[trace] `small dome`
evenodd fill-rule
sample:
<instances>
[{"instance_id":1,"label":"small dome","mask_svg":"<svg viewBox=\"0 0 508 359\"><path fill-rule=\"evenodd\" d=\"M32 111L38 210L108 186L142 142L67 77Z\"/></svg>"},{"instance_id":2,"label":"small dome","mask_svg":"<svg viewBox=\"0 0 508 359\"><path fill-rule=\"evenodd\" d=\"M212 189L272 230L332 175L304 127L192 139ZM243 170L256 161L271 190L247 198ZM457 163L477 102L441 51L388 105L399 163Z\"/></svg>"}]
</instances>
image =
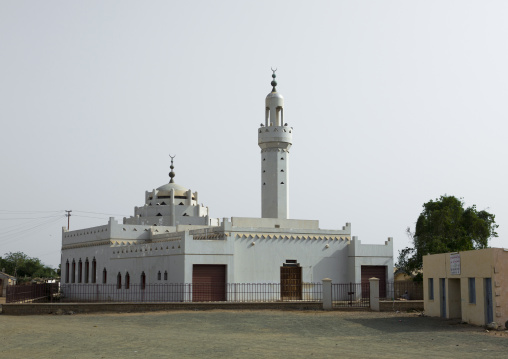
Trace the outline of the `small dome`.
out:
<instances>
[{"instance_id":1,"label":"small dome","mask_svg":"<svg viewBox=\"0 0 508 359\"><path fill-rule=\"evenodd\" d=\"M271 92L267 95L266 99L268 100L274 98L283 99L283 97L280 93L276 92Z\"/></svg>"},{"instance_id":2,"label":"small dome","mask_svg":"<svg viewBox=\"0 0 508 359\"><path fill-rule=\"evenodd\" d=\"M156 189L157 193L156 192L157 197L165 196L170 196L171 190L172 189L174 189L174 195L177 196L186 196L188 189L175 183L168 183L166 184L161 186Z\"/></svg>"}]
</instances>

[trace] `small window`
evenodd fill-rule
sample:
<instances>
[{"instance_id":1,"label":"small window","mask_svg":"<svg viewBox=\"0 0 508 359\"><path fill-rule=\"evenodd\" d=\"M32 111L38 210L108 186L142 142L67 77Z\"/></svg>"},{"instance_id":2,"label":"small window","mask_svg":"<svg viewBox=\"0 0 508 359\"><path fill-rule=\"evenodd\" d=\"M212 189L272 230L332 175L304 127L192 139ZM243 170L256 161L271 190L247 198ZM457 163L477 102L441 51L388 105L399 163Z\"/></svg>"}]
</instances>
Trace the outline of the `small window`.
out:
<instances>
[{"instance_id":1,"label":"small window","mask_svg":"<svg viewBox=\"0 0 508 359\"><path fill-rule=\"evenodd\" d=\"M166 270L164 273L164 280L166 280L167 282L168 278L168 273Z\"/></svg>"},{"instance_id":2,"label":"small window","mask_svg":"<svg viewBox=\"0 0 508 359\"><path fill-rule=\"evenodd\" d=\"M103 284L106 284L107 282L107 271L105 267L103 270Z\"/></svg>"},{"instance_id":3,"label":"small window","mask_svg":"<svg viewBox=\"0 0 508 359\"><path fill-rule=\"evenodd\" d=\"M284 170L282 168L280 172L284 172Z\"/></svg>"},{"instance_id":4,"label":"small window","mask_svg":"<svg viewBox=\"0 0 508 359\"><path fill-rule=\"evenodd\" d=\"M125 276L125 289L129 289L130 287L130 276L128 272L127 272Z\"/></svg>"},{"instance_id":5,"label":"small window","mask_svg":"<svg viewBox=\"0 0 508 359\"><path fill-rule=\"evenodd\" d=\"M158 271L157 279L160 280L161 280L161 273L162 272Z\"/></svg>"},{"instance_id":6,"label":"small window","mask_svg":"<svg viewBox=\"0 0 508 359\"><path fill-rule=\"evenodd\" d=\"M468 282L469 298L469 303L472 304L476 304L476 297L475 282L475 278L468 278Z\"/></svg>"},{"instance_id":7,"label":"small window","mask_svg":"<svg viewBox=\"0 0 508 359\"><path fill-rule=\"evenodd\" d=\"M79 259L78 266L78 283L81 283L82 281L82 263L81 259Z\"/></svg>"},{"instance_id":8,"label":"small window","mask_svg":"<svg viewBox=\"0 0 508 359\"><path fill-rule=\"evenodd\" d=\"M85 283L88 283L89 281L89 262L88 258L86 258L85 263L84 280Z\"/></svg>"},{"instance_id":9,"label":"small window","mask_svg":"<svg viewBox=\"0 0 508 359\"><path fill-rule=\"evenodd\" d=\"M155 216L163 216L161 215L163 214L159 213Z\"/></svg>"},{"instance_id":10,"label":"small window","mask_svg":"<svg viewBox=\"0 0 508 359\"><path fill-rule=\"evenodd\" d=\"M95 257L94 257L92 262L92 266L91 281L92 283L96 283L97 267L97 265Z\"/></svg>"},{"instance_id":11,"label":"small window","mask_svg":"<svg viewBox=\"0 0 508 359\"><path fill-rule=\"evenodd\" d=\"M117 276L117 289L121 289L122 283L122 279L120 271Z\"/></svg>"},{"instance_id":12,"label":"small window","mask_svg":"<svg viewBox=\"0 0 508 359\"><path fill-rule=\"evenodd\" d=\"M429 300L434 300L434 293L433 278L428 278L428 296Z\"/></svg>"},{"instance_id":13,"label":"small window","mask_svg":"<svg viewBox=\"0 0 508 359\"><path fill-rule=\"evenodd\" d=\"M144 290L146 286L146 276L144 272L142 272L141 277L141 290Z\"/></svg>"},{"instance_id":14,"label":"small window","mask_svg":"<svg viewBox=\"0 0 508 359\"><path fill-rule=\"evenodd\" d=\"M284 160L283 156L282 158L281 156L281 160Z\"/></svg>"},{"instance_id":15,"label":"small window","mask_svg":"<svg viewBox=\"0 0 508 359\"><path fill-rule=\"evenodd\" d=\"M180 202L179 205L184 205L184 203L182 202Z\"/></svg>"},{"instance_id":16,"label":"small window","mask_svg":"<svg viewBox=\"0 0 508 359\"><path fill-rule=\"evenodd\" d=\"M279 183L282 184L284 184L284 182Z\"/></svg>"}]
</instances>

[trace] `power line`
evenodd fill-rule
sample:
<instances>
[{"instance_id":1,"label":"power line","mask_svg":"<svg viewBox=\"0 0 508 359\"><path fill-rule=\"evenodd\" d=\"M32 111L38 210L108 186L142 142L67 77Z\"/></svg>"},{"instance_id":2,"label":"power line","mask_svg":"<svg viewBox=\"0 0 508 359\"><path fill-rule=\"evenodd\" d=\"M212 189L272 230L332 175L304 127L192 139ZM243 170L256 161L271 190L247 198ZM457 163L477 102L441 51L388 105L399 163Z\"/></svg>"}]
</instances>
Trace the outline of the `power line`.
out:
<instances>
[{"instance_id":1,"label":"power line","mask_svg":"<svg viewBox=\"0 0 508 359\"><path fill-rule=\"evenodd\" d=\"M105 217L98 217L92 216L78 215L74 214L75 217L90 218L101 219L105 219Z\"/></svg>"},{"instance_id":2,"label":"power line","mask_svg":"<svg viewBox=\"0 0 508 359\"><path fill-rule=\"evenodd\" d=\"M95 212L83 211L75 210L74 212L86 213L93 214L111 215L114 216L123 216L127 217L128 215L123 214L119 214L105 213Z\"/></svg>"},{"instance_id":3,"label":"power line","mask_svg":"<svg viewBox=\"0 0 508 359\"><path fill-rule=\"evenodd\" d=\"M55 213L68 212L67 210L63 210L43 211L32 211L8 210L4 210L0 209L0 215L19 215L26 214L24 215L39 213ZM122 216L126 217L129 215L124 214L114 213L110 213L98 212L88 211L72 210L72 212L77 212L91 214L107 215L116 216Z\"/></svg>"},{"instance_id":4,"label":"power line","mask_svg":"<svg viewBox=\"0 0 508 359\"><path fill-rule=\"evenodd\" d=\"M34 229L49 225L55 222L64 218L66 217L62 215L62 216L53 219L42 223L39 223L31 227L24 229L21 230L17 229L6 232L1 235L0 236L0 240L2 236L4 241L4 242L1 243L6 244L11 242L15 240L32 232ZM16 231L16 233L11 235L10 232L14 232L12 231ZM9 239L13 239L10 242ZM4 238L7 237L9 238Z\"/></svg>"},{"instance_id":5,"label":"power line","mask_svg":"<svg viewBox=\"0 0 508 359\"><path fill-rule=\"evenodd\" d=\"M0 218L0 220L23 220L40 219L49 218L53 218L59 215L52 215L54 216L50 216L34 217L23 217L5 218Z\"/></svg>"},{"instance_id":6,"label":"power line","mask_svg":"<svg viewBox=\"0 0 508 359\"><path fill-rule=\"evenodd\" d=\"M15 224L8 226L3 226L2 230L0 232L0 236L1 236L10 232L23 230L29 227L43 223L47 222L48 220L44 218L62 218L62 217L61 213L60 215L47 217L43 217L35 219L32 220L27 223L21 224ZM10 229L13 228L15 229Z\"/></svg>"},{"instance_id":7,"label":"power line","mask_svg":"<svg viewBox=\"0 0 508 359\"><path fill-rule=\"evenodd\" d=\"M4 212L16 214L22 214L41 213L49 213L62 212L63 210L44 211L38 211L34 210L26 211L22 211L14 210L16 211L10 210L4 210L0 209L0 212Z\"/></svg>"}]
</instances>

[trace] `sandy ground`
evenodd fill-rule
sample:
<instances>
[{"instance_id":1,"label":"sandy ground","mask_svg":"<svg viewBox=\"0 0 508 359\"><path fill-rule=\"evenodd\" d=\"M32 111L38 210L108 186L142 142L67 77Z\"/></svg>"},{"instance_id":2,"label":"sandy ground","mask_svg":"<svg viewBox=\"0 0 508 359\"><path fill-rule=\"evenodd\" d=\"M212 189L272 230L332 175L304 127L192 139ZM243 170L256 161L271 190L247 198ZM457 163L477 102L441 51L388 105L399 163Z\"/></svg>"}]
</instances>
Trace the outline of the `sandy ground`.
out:
<instances>
[{"instance_id":1,"label":"sandy ground","mask_svg":"<svg viewBox=\"0 0 508 359\"><path fill-rule=\"evenodd\" d=\"M264 311L185 311L146 313L16 316L0 315L0 358L175 358L313 358L455 358L504 357L508 351L508 337L506 332L486 332L483 328L457 323L457 321L425 317L404 313Z\"/></svg>"}]
</instances>

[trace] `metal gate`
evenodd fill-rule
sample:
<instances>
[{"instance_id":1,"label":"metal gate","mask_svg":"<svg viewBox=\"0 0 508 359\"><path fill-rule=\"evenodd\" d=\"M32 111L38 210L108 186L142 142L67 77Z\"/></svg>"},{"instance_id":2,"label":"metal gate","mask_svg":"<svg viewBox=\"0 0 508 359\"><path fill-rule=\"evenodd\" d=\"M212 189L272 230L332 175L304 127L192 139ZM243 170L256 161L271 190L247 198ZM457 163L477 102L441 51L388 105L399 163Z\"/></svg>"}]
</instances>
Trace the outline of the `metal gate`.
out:
<instances>
[{"instance_id":1,"label":"metal gate","mask_svg":"<svg viewBox=\"0 0 508 359\"><path fill-rule=\"evenodd\" d=\"M441 313L440 313L442 318L446 318L446 279L444 278L440 278L440 301Z\"/></svg>"},{"instance_id":2,"label":"metal gate","mask_svg":"<svg viewBox=\"0 0 508 359\"><path fill-rule=\"evenodd\" d=\"M492 283L491 278L486 278L484 279L485 291L485 314L486 324L493 322L493 315L492 294Z\"/></svg>"},{"instance_id":3,"label":"metal gate","mask_svg":"<svg viewBox=\"0 0 508 359\"><path fill-rule=\"evenodd\" d=\"M370 307L370 283L352 283L332 284L332 304L333 308L347 308L347 307L351 308Z\"/></svg>"}]
</instances>

